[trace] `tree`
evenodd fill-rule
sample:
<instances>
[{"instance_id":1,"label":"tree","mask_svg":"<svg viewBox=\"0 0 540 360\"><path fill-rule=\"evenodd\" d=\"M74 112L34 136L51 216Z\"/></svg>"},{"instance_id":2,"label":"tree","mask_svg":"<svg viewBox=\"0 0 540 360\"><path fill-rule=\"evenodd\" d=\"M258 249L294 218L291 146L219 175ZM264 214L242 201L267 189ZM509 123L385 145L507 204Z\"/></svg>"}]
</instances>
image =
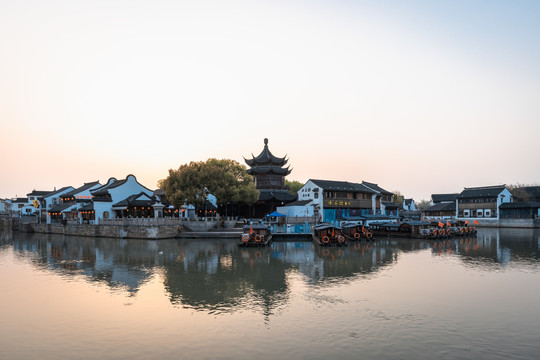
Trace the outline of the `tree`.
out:
<instances>
[{"instance_id":1,"label":"tree","mask_svg":"<svg viewBox=\"0 0 540 360\"><path fill-rule=\"evenodd\" d=\"M178 170L169 170L169 176L165 179L159 180L158 185L165 193L167 199L173 203L177 208L187 203L199 206L203 205L209 193L216 196L218 205L223 205L229 201L234 202L242 202L250 205L258 200L259 193L255 186L253 177L247 174L245 167L236 161L228 159L216 159L212 158L204 162L192 162L180 166Z\"/></svg>"},{"instance_id":2,"label":"tree","mask_svg":"<svg viewBox=\"0 0 540 360\"><path fill-rule=\"evenodd\" d=\"M431 206L431 202L428 200L422 200L415 204L417 209L421 211Z\"/></svg>"},{"instance_id":3,"label":"tree","mask_svg":"<svg viewBox=\"0 0 540 360\"><path fill-rule=\"evenodd\" d=\"M536 184L522 184L519 183L515 184L507 185L507 188L511 193L514 198L514 201L519 202L526 202L530 201L531 195L527 190L526 187L539 186Z\"/></svg>"},{"instance_id":4,"label":"tree","mask_svg":"<svg viewBox=\"0 0 540 360\"><path fill-rule=\"evenodd\" d=\"M297 195L297 193L304 185L304 184L300 182L295 180L291 180L291 181L285 179L285 185L288 189L291 194L296 195Z\"/></svg>"},{"instance_id":5,"label":"tree","mask_svg":"<svg viewBox=\"0 0 540 360\"><path fill-rule=\"evenodd\" d=\"M394 196L393 198L393 202L402 206L403 206L404 198L404 196L398 190L394 190L393 192Z\"/></svg>"}]
</instances>

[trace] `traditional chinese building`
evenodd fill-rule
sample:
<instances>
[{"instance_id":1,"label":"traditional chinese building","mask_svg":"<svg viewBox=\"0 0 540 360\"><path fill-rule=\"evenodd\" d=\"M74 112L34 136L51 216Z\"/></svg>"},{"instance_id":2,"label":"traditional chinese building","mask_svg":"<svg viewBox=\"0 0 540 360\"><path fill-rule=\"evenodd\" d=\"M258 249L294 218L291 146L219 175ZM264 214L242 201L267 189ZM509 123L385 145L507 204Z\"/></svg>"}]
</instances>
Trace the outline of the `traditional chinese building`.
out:
<instances>
[{"instance_id":1,"label":"traditional chinese building","mask_svg":"<svg viewBox=\"0 0 540 360\"><path fill-rule=\"evenodd\" d=\"M296 195L290 194L285 184L285 176L290 175L291 169L287 166L288 160L286 157L277 157L272 154L268 147L268 139L264 138L264 147L261 153L255 158L252 153L252 159L244 159L249 168L247 172L254 177L256 187L260 192L258 201L252 206L248 210L247 216L251 217L260 218L274 211L277 206L281 206L296 200Z\"/></svg>"},{"instance_id":2,"label":"traditional chinese building","mask_svg":"<svg viewBox=\"0 0 540 360\"><path fill-rule=\"evenodd\" d=\"M398 205L393 202L393 193L381 188L376 184L363 181L362 183L354 183L341 181L310 179L298 192L298 201L311 201L306 206L313 206L313 215L322 222L341 221L352 219L372 220L389 219L397 219L398 215Z\"/></svg>"},{"instance_id":3,"label":"traditional chinese building","mask_svg":"<svg viewBox=\"0 0 540 360\"><path fill-rule=\"evenodd\" d=\"M499 206L503 203L512 202L512 195L505 185L500 185L496 186L490 186L482 187L466 188L461 192L457 198L458 203L457 212L457 218L466 220L472 218L498 220L499 218Z\"/></svg>"}]
</instances>

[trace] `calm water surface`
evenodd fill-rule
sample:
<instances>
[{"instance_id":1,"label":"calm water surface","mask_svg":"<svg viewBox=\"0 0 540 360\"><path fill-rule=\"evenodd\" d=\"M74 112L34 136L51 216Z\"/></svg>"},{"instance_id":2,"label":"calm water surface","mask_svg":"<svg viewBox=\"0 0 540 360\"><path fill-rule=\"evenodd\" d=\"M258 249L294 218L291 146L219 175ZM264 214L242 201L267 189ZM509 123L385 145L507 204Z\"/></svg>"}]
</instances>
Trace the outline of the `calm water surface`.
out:
<instances>
[{"instance_id":1,"label":"calm water surface","mask_svg":"<svg viewBox=\"0 0 540 360\"><path fill-rule=\"evenodd\" d=\"M445 241L381 240L372 244L353 244L343 249L322 249L308 242L275 243L264 249L239 249L234 240L120 240L24 234L2 235L0 250L0 359L54 359L65 358L88 359L277 359L537 359L540 353L540 234L539 230L481 229L476 237Z\"/></svg>"}]
</instances>

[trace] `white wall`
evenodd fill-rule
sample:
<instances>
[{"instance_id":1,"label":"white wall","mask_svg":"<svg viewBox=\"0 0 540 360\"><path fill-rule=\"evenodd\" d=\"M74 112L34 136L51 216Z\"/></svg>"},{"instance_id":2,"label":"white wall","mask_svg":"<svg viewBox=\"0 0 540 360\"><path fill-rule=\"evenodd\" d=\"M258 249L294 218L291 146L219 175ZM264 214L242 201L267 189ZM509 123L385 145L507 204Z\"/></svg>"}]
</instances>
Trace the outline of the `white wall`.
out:
<instances>
[{"instance_id":1,"label":"white wall","mask_svg":"<svg viewBox=\"0 0 540 360\"><path fill-rule=\"evenodd\" d=\"M298 201L309 200L313 200L310 204L313 212L314 206L318 205L318 207L320 212L319 216L323 216L323 197L324 197L322 188L318 186L310 180L297 192L298 197ZM315 193L319 194L317 198L315 198ZM307 216L313 216L313 214Z\"/></svg>"},{"instance_id":2,"label":"white wall","mask_svg":"<svg viewBox=\"0 0 540 360\"><path fill-rule=\"evenodd\" d=\"M499 207L502 203L513 202L512 195L509 190L505 188L498 196L497 199L497 210L496 208L497 214L497 219L499 219L500 215Z\"/></svg>"},{"instance_id":3,"label":"white wall","mask_svg":"<svg viewBox=\"0 0 540 360\"><path fill-rule=\"evenodd\" d=\"M64 190L55 194L51 196L44 197L43 199L45 203L45 209L47 209L47 210L52 208L54 203L59 204L61 195L65 194L74 190L74 187L70 186Z\"/></svg>"},{"instance_id":4,"label":"white wall","mask_svg":"<svg viewBox=\"0 0 540 360\"><path fill-rule=\"evenodd\" d=\"M289 206L277 207L276 210L280 213L288 216L289 217L310 217L314 215L314 208L311 202L310 204L302 206Z\"/></svg>"},{"instance_id":5,"label":"white wall","mask_svg":"<svg viewBox=\"0 0 540 360\"><path fill-rule=\"evenodd\" d=\"M107 189L111 196L112 202L94 202L94 208L95 214L96 224L99 223L99 219L103 219L103 213L108 210L109 214L109 218L114 218L115 215L112 209L113 205L133 195L144 193L150 197L153 195L153 191L148 189L142 185L138 183L135 176L130 174L126 178L126 182L118 187L110 188Z\"/></svg>"}]
</instances>

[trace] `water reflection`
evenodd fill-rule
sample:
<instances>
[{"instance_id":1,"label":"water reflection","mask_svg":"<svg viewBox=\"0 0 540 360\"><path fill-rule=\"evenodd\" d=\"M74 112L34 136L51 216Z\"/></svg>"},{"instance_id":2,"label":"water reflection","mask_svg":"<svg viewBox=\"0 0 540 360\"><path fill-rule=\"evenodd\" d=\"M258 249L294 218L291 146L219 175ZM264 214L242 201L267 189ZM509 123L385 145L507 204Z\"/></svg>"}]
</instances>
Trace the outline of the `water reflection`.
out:
<instances>
[{"instance_id":1,"label":"water reflection","mask_svg":"<svg viewBox=\"0 0 540 360\"><path fill-rule=\"evenodd\" d=\"M287 279L291 273L302 274L306 285L324 287L362 277L374 276L387 267L398 262L402 254L408 252L430 251L433 256L455 256L467 266L483 269L513 267L525 269L538 268L540 251L540 230L494 229L480 229L476 237L460 238L441 241L401 239L385 239L372 243L352 243L346 248L322 248L309 242L274 243L268 248L239 248L234 240L124 240L14 233L12 245L17 255L30 260L35 266L55 272L68 279L82 279L99 284L104 284L113 291L125 291L132 296L157 273L161 275L168 298L174 306L219 313L250 309L263 312L267 318L290 300L290 286ZM4 244L7 237L2 237Z\"/></svg>"}]
</instances>

